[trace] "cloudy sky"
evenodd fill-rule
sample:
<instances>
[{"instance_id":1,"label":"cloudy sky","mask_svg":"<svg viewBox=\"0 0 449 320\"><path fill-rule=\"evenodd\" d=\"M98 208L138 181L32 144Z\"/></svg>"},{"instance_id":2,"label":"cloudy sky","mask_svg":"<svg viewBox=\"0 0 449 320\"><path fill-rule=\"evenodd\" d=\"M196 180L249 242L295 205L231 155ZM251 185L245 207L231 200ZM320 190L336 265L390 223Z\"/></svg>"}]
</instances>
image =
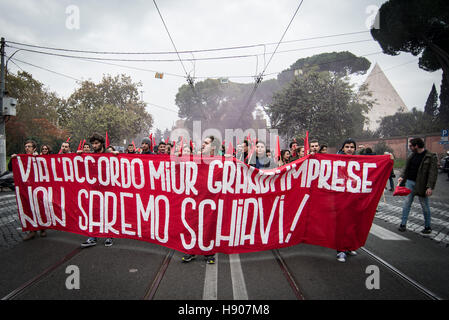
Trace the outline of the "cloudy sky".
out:
<instances>
[{"instance_id":1,"label":"cloudy sky","mask_svg":"<svg viewBox=\"0 0 449 320\"><path fill-rule=\"evenodd\" d=\"M155 120L154 126L161 129L170 128L178 118L175 97L179 87L186 82L186 72L200 81L208 77L227 77L232 81L245 83L254 82L254 75L260 73L266 67L264 80L275 78L276 74L287 68L298 59L320 53L346 50L370 60L373 66L377 61L409 109L416 107L422 110L433 83L439 91L442 72L429 73L418 68L417 57L403 53L395 57L382 54L380 46L370 36L368 26L375 14L375 9L386 1L376 0L304 0L275 55L267 66L266 65L301 0L156 0L157 4L178 51L192 51L204 49L257 45L249 48L188 53L180 53L181 59L198 59L180 63L176 54L113 55L59 51L50 51L59 54L94 58L156 60L160 61L97 61L40 54L21 50L15 54L8 67L14 73L22 68L62 97L67 97L79 86L77 80L100 81L104 74L127 74L136 82L142 82L141 94ZM0 5L0 34L8 41L47 47L102 52L174 52L172 44L152 0L109 1L25 0L1 0ZM11 56L20 46L9 43L6 53ZM155 71L164 73L163 79L155 79ZM44 49L27 47L32 50L50 52ZM365 76L353 80L357 82L364 81Z\"/></svg>"}]
</instances>

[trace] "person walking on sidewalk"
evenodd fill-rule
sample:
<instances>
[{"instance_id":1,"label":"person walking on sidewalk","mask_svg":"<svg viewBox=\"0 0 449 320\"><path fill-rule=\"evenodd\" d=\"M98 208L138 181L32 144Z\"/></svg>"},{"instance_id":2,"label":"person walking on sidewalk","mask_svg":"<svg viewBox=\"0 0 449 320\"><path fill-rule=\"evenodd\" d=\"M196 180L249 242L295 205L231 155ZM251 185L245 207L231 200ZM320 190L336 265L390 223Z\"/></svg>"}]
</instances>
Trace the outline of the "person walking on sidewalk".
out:
<instances>
[{"instance_id":1,"label":"person walking on sidewalk","mask_svg":"<svg viewBox=\"0 0 449 320\"><path fill-rule=\"evenodd\" d=\"M417 195L421 206L425 221L424 228L421 233L426 234L430 234L432 230L431 227L431 213L429 203L429 198L432 194L436 184L438 173L437 158L436 154L430 152L424 148L424 141L420 138L415 138L410 140L409 147L412 153L406 161L406 165L398 181L399 185L404 186L412 191L406 198L403 207L401 223L399 227L399 231L406 232L406 225L413 200L415 195Z\"/></svg>"}]
</instances>

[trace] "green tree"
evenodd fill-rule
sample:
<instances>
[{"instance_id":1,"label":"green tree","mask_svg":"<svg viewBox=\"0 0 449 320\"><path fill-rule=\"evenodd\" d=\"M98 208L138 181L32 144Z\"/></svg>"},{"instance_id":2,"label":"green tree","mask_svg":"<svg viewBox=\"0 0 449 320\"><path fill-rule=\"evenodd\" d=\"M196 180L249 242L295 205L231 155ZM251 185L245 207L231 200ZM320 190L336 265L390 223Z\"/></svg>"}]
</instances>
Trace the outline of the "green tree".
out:
<instances>
[{"instance_id":1,"label":"green tree","mask_svg":"<svg viewBox=\"0 0 449 320\"><path fill-rule=\"evenodd\" d=\"M419 66L425 70L430 71L435 71L442 68L446 74L449 70L449 60L448 55L449 43L447 39L449 36L449 2L445 0L421 1L423 0L391 0L384 3L379 10L380 24L380 29L373 28L371 31L373 38L378 41L385 53L391 55L397 55L401 52L408 52L416 56L422 53L419 62Z\"/></svg>"},{"instance_id":2,"label":"green tree","mask_svg":"<svg viewBox=\"0 0 449 320\"><path fill-rule=\"evenodd\" d=\"M303 74L313 70L320 72L321 71L327 71L335 73L342 77L352 74L365 74L370 67L371 63L365 57L358 57L347 51L341 52L323 53L304 58L298 60L287 69L282 72L278 76L278 80L281 86L293 80L295 76L295 71Z\"/></svg>"},{"instance_id":3,"label":"green tree","mask_svg":"<svg viewBox=\"0 0 449 320\"><path fill-rule=\"evenodd\" d=\"M224 84L215 79L206 79L206 80L195 83L193 89L188 83L179 88L175 101L179 109L178 116L185 121L186 128L192 129L193 121L201 121L201 126L203 130L207 128L215 128L223 131L227 128L232 128L236 126L243 128L251 127L253 120L252 113L256 105L256 102L263 98L254 96L248 104L248 101L254 84L241 84L230 82Z\"/></svg>"},{"instance_id":4,"label":"green tree","mask_svg":"<svg viewBox=\"0 0 449 320\"><path fill-rule=\"evenodd\" d=\"M97 84L90 81L85 81L81 83L81 87L76 90L59 110L60 121L67 129L75 141L89 137L94 131L104 135L107 130L111 144L121 144L124 139L128 141L140 134L147 137L153 122L152 116L147 112L145 103L139 100L139 88L142 83L133 83L130 77L123 75L113 77L109 75L103 77L102 81Z\"/></svg>"},{"instance_id":5,"label":"green tree","mask_svg":"<svg viewBox=\"0 0 449 320\"><path fill-rule=\"evenodd\" d=\"M437 115L438 109L438 95L434 83L430 92L423 111L433 119Z\"/></svg>"},{"instance_id":6,"label":"green tree","mask_svg":"<svg viewBox=\"0 0 449 320\"><path fill-rule=\"evenodd\" d=\"M184 120L187 128L192 128L193 121L200 120L203 128L215 128L221 130L228 128L255 128L255 120L252 115L257 105L265 107L272 103L274 94L279 91L286 84L294 79L294 70L301 69L305 72L312 70L332 72L341 77L354 73L363 73L370 68L370 63L367 59L358 57L349 52L334 52L321 54L298 60L288 69L282 72L277 79L271 79L260 82L256 91L254 83L245 84L232 82L222 83L218 80L210 79L195 83L193 88L186 84L180 87L176 96L176 103L179 109L178 116ZM364 118L360 119L363 128Z\"/></svg>"},{"instance_id":7,"label":"green tree","mask_svg":"<svg viewBox=\"0 0 449 320\"><path fill-rule=\"evenodd\" d=\"M382 119L378 130L378 134L382 137L405 136L403 135L418 134L431 133L437 130L431 116L422 111L419 111L414 107L411 112L401 113L397 113L391 116L387 116Z\"/></svg>"},{"instance_id":8,"label":"green tree","mask_svg":"<svg viewBox=\"0 0 449 320\"><path fill-rule=\"evenodd\" d=\"M448 128L449 120L449 85L445 85L443 84L447 82L447 79L445 78L449 78L449 73L443 73L443 77L441 86L441 90L439 98L440 100L440 104L438 110L438 117L439 125L440 123L439 129L446 129Z\"/></svg>"},{"instance_id":9,"label":"green tree","mask_svg":"<svg viewBox=\"0 0 449 320\"><path fill-rule=\"evenodd\" d=\"M384 3L379 10L380 24L380 28L371 30L372 36L380 45L385 53L391 55L397 55L401 52L407 52L417 56L421 54L419 61L419 67L430 72L443 69L443 80L441 85L440 110L438 117L441 124L449 122L449 40L449 1L445 0L421 1L423 0L391 0Z\"/></svg>"},{"instance_id":10,"label":"green tree","mask_svg":"<svg viewBox=\"0 0 449 320\"><path fill-rule=\"evenodd\" d=\"M344 79L333 73L311 71L295 79L281 91L274 95L272 104L265 108L271 122L272 127L277 129L289 140L298 134L304 136L308 130L310 137L316 138L320 141L334 145L338 144L344 139L354 135L358 126L363 125L363 117L362 112L367 112L372 105L364 88L359 92L354 92L352 86Z\"/></svg>"},{"instance_id":11,"label":"green tree","mask_svg":"<svg viewBox=\"0 0 449 320\"><path fill-rule=\"evenodd\" d=\"M385 152L394 153L393 149L387 145L385 141L381 141L379 142L373 146L373 152L377 155L383 155Z\"/></svg>"},{"instance_id":12,"label":"green tree","mask_svg":"<svg viewBox=\"0 0 449 320\"><path fill-rule=\"evenodd\" d=\"M157 144L163 140L164 140L163 137L163 132L158 128L156 128L153 135L155 139L156 143Z\"/></svg>"},{"instance_id":13,"label":"green tree","mask_svg":"<svg viewBox=\"0 0 449 320\"><path fill-rule=\"evenodd\" d=\"M34 139L39 145L44 144L49 144L54 148L58 148L61 141L68 134L58 125L58 115L57 110L64 103L55 93L50 91L40 82L33 78L31 74L19 71L17 75L8 73L5 82L8 95L17 99L16 116L8 118L6 124L7 150L7 154L18 153L24 153L23 144L28 139Z\"/></svg>"}]
</instances>

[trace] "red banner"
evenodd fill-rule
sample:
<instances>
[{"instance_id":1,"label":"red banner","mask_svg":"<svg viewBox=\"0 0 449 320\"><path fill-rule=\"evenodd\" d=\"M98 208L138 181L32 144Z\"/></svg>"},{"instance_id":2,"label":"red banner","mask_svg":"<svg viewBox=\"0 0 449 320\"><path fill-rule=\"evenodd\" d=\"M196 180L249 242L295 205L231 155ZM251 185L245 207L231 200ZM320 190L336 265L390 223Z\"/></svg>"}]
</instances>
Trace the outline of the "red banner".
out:
<instances>
[{"instance_id":1,"label":"red banner","mask_svg":"<svg viewBox=\"0 0 449 320\"><path fill-rule=\"evenodd\" d=\"M392 168L393 163L389 156L353 156L318 154L307 156L283 167L270 170L258 170L232 158L212 157L205 158L186 156L182 157L151 155L70 154L42 156L19 155L12 161L19 217L24 230L53 229L98 237L127 238L147 241L192 254L237 253L266 250L306 243L341 250L356 250L365 243L381 196Z\"/></svg>"}]
</instances>

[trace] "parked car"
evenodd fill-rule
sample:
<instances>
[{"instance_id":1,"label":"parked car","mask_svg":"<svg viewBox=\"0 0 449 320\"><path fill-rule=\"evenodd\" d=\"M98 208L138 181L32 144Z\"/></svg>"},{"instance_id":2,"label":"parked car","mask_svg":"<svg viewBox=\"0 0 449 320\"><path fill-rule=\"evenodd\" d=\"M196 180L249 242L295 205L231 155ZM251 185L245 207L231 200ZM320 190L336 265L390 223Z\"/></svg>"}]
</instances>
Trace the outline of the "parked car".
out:
<instances>
[{"instance_id":1,"label":"parked car","mask_svg":"<svg viewBox=\"0 0 449 320\"><path fill-rule=\"evenodd\" d=\"M439 168L440 172L448 173L449 171L449 151L447 151L446 154L446 156L444 156L440 159Z\"/></svg>"},{"instance_id":2,"label":"parked car","mask_svg":"<svg viewBox=\"0 0 449 320\"><path fill-rule=\"evenodd\" d=\"M12 189L10 190L14 190L14 183L13 172L11 171L6 171L0 174L0 186L1 188L5 187Z\"/></svg>"}]
</instances>

